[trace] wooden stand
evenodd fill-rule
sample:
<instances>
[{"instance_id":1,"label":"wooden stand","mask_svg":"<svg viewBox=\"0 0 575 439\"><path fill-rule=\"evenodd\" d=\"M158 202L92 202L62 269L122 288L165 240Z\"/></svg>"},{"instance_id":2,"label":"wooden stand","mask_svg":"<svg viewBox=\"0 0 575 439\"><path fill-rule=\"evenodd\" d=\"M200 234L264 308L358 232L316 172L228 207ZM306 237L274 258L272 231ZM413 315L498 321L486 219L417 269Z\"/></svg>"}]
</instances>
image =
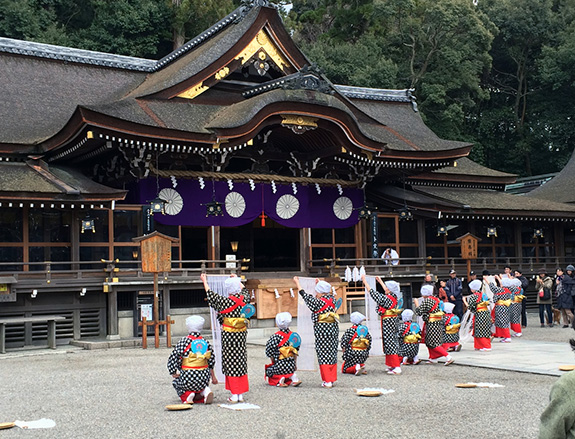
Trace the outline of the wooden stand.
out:
<instances>
[{"instance_id":1,"label":"wooden stand","mask_svg":"<svg viewBox=\"0 0 575 439\"><path fill-rule=\"evenodd\" d=\"M171 326L174 322L168 314L165 321L161 321L159 315L159 299L158 272L171 272L171 247L173 242L178 242L178 239L167 236L157 232L154 232L143 237L133 238L133 241L140 243L142 259L142 272L153 273L154 279L154 284L153 321L148 323L145 317L138 324L142 329L142 345L143 349L147 349L147 326L154 326L155 348L159 348L159 329L161 325L166 325L167 341L167 346L171 348Z\"/></svg>"}]
</instances>

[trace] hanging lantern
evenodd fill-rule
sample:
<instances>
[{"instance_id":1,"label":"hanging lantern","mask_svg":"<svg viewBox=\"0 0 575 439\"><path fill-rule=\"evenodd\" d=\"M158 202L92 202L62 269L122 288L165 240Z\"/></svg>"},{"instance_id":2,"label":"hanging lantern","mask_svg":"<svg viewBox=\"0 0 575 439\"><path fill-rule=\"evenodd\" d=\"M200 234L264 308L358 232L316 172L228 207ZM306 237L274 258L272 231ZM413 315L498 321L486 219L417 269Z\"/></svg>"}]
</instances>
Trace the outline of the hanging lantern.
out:
<instances>
[{"instance_id":1,"label":"hanging lantern","mask_svg":"<svg viewBox=\"0 0 575 439\"><path fill-rule=\"evenodd\" d=\"M405 206L405 207L399 210L399 220L412 220L413 218L412 212Z\"/></svg>"},{"instance_id":2,"label":"hanging lantern","mask_svg":"<svg viewBox=\"0 0 575 439\"><path fill-rule=\"evenodd\" d=\"M487 228L487 237L497 237L497 228L492 226Z\"/></svg>"},{"instance_id":3,"label":"hanging lantern","mask_svg":"<svg viewBox=\"0 0 575 439\"><path fill-rule=\"evenodd\" d=\"M149 214L151 215L155 213L160 213L165 216L165 201L161 199L158 197L154 198L151 202L150 200L150 205Z\"/></svg>"},{"instance_id":4,"label":"hanging lantern","mask_svg":"<svg viewBox=\"0 0 575 439\"><path fill-rule=\"evenodd\" d=\"M447 227L445 226L438 226L437 231L437 236L443 235L447 236L448 234Z\"/></svg>"},{"instance_id":5,"label":"hanging lantern","mask_svg":"<svg viewBox=\"0 0 575 439\"><path fill-rule=\"evenodd\" d=\"M366 204L359 209L359 211L358 215L360 219L370 219L370 218L372 215L372 211Z\"/></svg>"},{"instance_id":6,"label":"hanging lantern","mask_svg":"<svg viewBox=\"0 0 575 439\"><path fill-rule=\"evenodd\" d=\"M91 230L94 234L95 232L95 225L94 220L87 216L86 218L82 220L81 229L81 233L84 233L86 229L87 230Z\"/></svg>"},{"instance_id":7,"label":"hanging lantern","mask_svg":"<svg viewBox=\"0 0 575 439\"><path fill-rule=\"evenodd\" d=\"M211 216L223 216L223 212L222 203L217 202L215 199L211 202L205 204L207 210L206 215L206 217Z\"/></svg>"},{"instance_id":8,"label":"hanging lantern","mask_svg":"<svg viewBox=\"0 0 575 439\"><path fill-rule=\"evenodd\" d=\"M542 238L544 237L543 230L539 228L535 228L534 231L533 237L536 238Z\"/></svg>"}]
</instances>

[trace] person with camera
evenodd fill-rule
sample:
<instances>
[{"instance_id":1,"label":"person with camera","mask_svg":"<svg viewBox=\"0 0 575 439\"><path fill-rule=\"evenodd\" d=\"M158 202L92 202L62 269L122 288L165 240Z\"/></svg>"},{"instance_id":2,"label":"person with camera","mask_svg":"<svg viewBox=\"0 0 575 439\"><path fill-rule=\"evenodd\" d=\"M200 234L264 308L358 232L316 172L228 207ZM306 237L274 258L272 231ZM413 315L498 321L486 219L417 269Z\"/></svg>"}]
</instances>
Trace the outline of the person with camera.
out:
<instances>
[{"instance_id":1,"label":"person with camera","mask_svg":"<svg viewBox=\"0 0 575 439\"><path fill-rule=\"evenodd\" d=\"M553 327L552 298L551 292L553 285L553 279L547 275L546 270L542 268L540 269L536 278L537 303L539 306L539 314L541 327L545 327L545 311L547 314L548 327Z\"/></svg>"}]
</instances>

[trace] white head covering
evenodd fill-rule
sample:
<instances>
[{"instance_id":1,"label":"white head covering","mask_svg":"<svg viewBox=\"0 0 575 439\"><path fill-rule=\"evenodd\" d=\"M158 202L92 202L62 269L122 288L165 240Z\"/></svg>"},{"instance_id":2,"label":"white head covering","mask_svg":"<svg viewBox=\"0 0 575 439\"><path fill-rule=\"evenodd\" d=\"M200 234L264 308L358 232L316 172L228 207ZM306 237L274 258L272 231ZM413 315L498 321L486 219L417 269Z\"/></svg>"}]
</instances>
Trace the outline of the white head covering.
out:
<instances>
[{"instance_id":1,"label":"white head covering","mask_svg":"<svg viewBox=\"0 0 575 439\"><path fill-rule=\"evenodd\" d=\"M228 295L233 294L237 294L241 292L242 288L241 282L241 278L237 277L231 277L225 280L225 288L226 292Z\"/></svg>"},{"instance_id":2,"label":"white head covering","mask_svg":"<svg viewBox=\"0 0 575 439\"><path fill-rule=\"evenodd\" d=\"M520 280L516 278L512 278L511 281L511 285L517 287L521 287L521 282Z\"/></svg>"},{"instance_id":3,"label":"white head covering","mask_svg":"<svg viewBox=\"0 0 575 439\"><path fill-rule=\"evenodd\" d=\"M291 323L292 321L292 315L288 312L281 312L276 315L275 319L277 327L281 329L287 329Z\"/></svg>"},{"instance_id":4,"label":"white head covering","mask_svg":"<svg viewBox=\"0 0 575 439\"><path fill-rule=\"evenodd\" d=\"M197 315L193 315L188 317L185 322L188 330L188 332L201 332L202 329L205 322L205 319L202 317Z\"/></svg>"},{"instance_id":5,"label":"white head covering","mask_svg":"<svg viewBox=\"0 0 575 439\"><path fill-rule=\"evenodd\" d=\"M411 309L406 309L402 312L401 317L403 322L411 321L413 317L414 313Z\"/></svg>"},{"instance_id":6,"label":"white head covering","mask_svg":"<svg viewBox=\"0 0 575 439\"><path fill-rule=\"evenodd\" d=\"M360 312L353 312L350 316L350 321L355 324L358 325L367 318Z\"/></svg>"},{"instance_id":7,"label":"white head covering","mask_svg":"<svg viewBox=\"0 0 575 439\"><path fill-rule=\"evenodd\" d=\"M480 291L482 286L482 285L481 281L476 279L469 283L469 286L470 290L475 291Z\"/></svg>"},{"instance_id":8,"label":"white head covering","mask_svg":"<svg viewBox=\"0 0 575 439\"><path fill-rule=\"evenodd\" d=\"M455 304L448 302L444 302L444 309L445 313L452 313L455 306Z\"/></svg>"},{"instance_id":9,"label":"white head covering","mask_svg":"<svg viewBox=\"0 0 575 439\"><path fill-rule=\"evenodd\" d=\"M422 296L432 296L433 294L434 289L433 285L423 285L420 291Z\"/></svg>"},{"instance_id":10,"label":"white head covering","mask_svg":"<svg viewBox=\"0 0 575 439\"><path fill-rule=\"evenodd\" d=\"M397 296L401 295L400 294L400 286L398 282L390 280L391 281L386 281L384 282L386 286L391 292Z\"/></svg>"},{"instance_id":11,"label":"white head covering","mask_svg":"<svg viewBox=\"0 0 575 439\"><path fill-rule=\"evenodd\" d=\"M331 286L328 282L324 281L319 281L315 286L315 291L320 292L318 293L326 294L331 292Z\"/></svg>"},{"instance_id":12,"label":"white head covering","mask_svg":"<svg viewBox=\"0 0 575 439\"><path fill-rule=\"evenodd\" d=\"M509 277L504 277L502 278L501 279L501 284L504 288L508 287L512 285L511 279L507 278Z\"/></svg>"}]
</instances>

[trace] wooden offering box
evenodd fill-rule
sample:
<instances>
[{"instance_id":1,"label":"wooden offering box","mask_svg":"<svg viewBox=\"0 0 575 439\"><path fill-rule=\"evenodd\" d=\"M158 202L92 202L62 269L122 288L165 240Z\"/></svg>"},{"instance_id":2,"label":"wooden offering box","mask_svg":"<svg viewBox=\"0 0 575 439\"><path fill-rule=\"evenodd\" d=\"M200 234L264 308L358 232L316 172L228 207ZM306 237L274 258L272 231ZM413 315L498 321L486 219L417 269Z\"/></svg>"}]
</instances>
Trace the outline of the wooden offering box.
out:
<instances>
[{"instance_id":1,"label":"wooden offering box","mask_svg":"<svg viewBox=\"0 0 575 439\"><path fill-rule=\"evenodd\" d=\"M254 290L256 305L256 315L257 319L273 319L280 312L289 312L293 317L297 317L298 303L298 299L299 293L296 288L293 279L250 279L245 282L245 286L250 292ZM346 314L346 303L345 296L347 284L338 278L332 279L326 279L336 290L337 294L335 300L343 298L342 306L338 309L338 314ZM290 287L293 291L293 299L290 294ZM276 288L280 298L276 298Z\"/></svg>"}]
</instances>

